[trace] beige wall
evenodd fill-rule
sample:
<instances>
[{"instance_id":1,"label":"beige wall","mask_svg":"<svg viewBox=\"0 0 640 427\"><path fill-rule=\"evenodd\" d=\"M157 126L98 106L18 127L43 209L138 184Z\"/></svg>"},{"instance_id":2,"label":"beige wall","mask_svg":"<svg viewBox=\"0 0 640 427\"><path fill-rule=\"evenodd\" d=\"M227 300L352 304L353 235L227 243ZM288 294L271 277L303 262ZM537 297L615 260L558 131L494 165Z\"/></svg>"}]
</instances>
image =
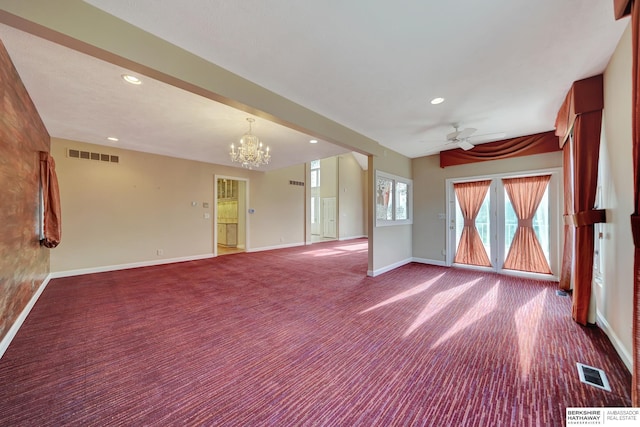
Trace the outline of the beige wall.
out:
<instances>
[{"instance_id":1,"label":"beige wall","mask_svg":"<svg viewBox=\"0 0 640 427\"><path fill-rule=\"evenodd\" d=\"M445 258L441 251L446 248L446 237L447 227L445 219L441 219L440 214L446 213L446 179L453 178L467 177L553 168L562 166L562 157L561 152L550 153L504 160L491 161L441 168L439 164L439 155L430 156L413 159L414 189L413 257L426 260L444 262Z\"/></svg>"},{"instance_id":2,"label":"beige wall","mask_svg":"<svg viewBox=\"0 0 640 427\"><path fill-rule=\"evenodd\" d=\"M597 303L598 316L628 367L631 366L632 335L633 267L633 253L634 249L631 233L629 216L633 211L633 192L631 146L631 95L632 91L631 72L632 57L631 52L631 32L629 27L623 35L604 74L604 92L605 96L603 145L600 166L602 175L604 207L607 211L602 254L604 261L603 284L594 286Z\"/></svg>"},{"instance_id":3,"label":"beige wall","mask_svg":"<svg viewBox=\"0 0 640 427\"><path fill-rule=\"evenodd\" d=\"M376 227L375 220L375 198L370 196L368 200L368 221L369 251L369 263L368 274L374 276L411 261L412 257L412 243L413 229L412 225L400 225ZM408 158L401 155L391 150L384 150L383 156L369 156L369 165L368 186L370 190L368 194L375 188L375 171L377 170L402 177L412 179L412 161ZM417 190L414 180L414 197Z\"/></svg>"},{"instance_id":4,"label":"beige wall","mask_svg":"<svg viewBox=\"0 0 640 427\"><path fill-rule=\"evenodd\" d=\"M267 172L250 181L250 209L254 209L255 213L247 215L250 235L249 242L252 248L271 248L295 245L301 245L305 243L304 229L305 217L305 187L288 184L290 180L305 182L305 165L301 165Z\"/></svg>"},{"instance_id":5,"label":"beige wall","mask_svg":"<svg viewBox=\"0 0 640 427\"><path fill-rule=\"evenodd\" d=\"M62 243L51 255L51 271L56 272L101 268L124 265L209 256L213 254L214 194L214 175L234 176L249 179L250 207L256 212L248 217L249 250L297 244L304 242L303 187L289 185L289 180L304 180L304 167L296 167L265 173L221 166L65 140L52 139L52 153L57 163L61 194L63 229ZM66 157L67 148L117 155L121 158L119 164ZM203 202L209 203L209 208L203 208Z\"/></svg>"},{"instance_id":6,"label":"beige wall","mask_svg":"<svg viewBox=\"0 0 640 427\"><path fill-rule=\"evenodd\" d=\"M346 154L338 157L338 175L339 179L338 192L339 220L339 239L345 239L365 236L364 209L364 181L366 177L363 172L361 167L352 154Z\"/></svg>"}]
</instances>

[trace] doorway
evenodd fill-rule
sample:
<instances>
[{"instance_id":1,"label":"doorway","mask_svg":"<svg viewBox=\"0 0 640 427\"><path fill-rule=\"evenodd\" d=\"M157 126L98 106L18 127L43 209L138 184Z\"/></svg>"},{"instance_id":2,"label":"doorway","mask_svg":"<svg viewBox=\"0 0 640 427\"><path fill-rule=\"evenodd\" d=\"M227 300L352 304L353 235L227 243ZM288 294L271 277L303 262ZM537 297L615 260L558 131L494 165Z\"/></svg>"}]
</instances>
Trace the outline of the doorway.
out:
<instances>
[{"instance_id":1,"label":"doorway","mask_svg":"<svg viewBox=\"0 0 640 427\"><path fill-rule=\"evenodd\" d=\"M214 234L215 250L215 255L226 255L244 252L247 250L247 220L246 215L248 200L247 181L241 178L227 177L216 177L215 196L216 201Z\"/></svg>"},{"instance_id":2,"label":"doorway","mask_svg":"<svg viewBox=\"0 0 640 427\"><path fill-rule=\"evenodd\" d=\"M559 183L560 172L557 168L514 175L506 174L447 180L448 215L447 265L456 265L522 275L542 275L556 277L559 273L561 198Z\"/></svg>"}]
</instances>

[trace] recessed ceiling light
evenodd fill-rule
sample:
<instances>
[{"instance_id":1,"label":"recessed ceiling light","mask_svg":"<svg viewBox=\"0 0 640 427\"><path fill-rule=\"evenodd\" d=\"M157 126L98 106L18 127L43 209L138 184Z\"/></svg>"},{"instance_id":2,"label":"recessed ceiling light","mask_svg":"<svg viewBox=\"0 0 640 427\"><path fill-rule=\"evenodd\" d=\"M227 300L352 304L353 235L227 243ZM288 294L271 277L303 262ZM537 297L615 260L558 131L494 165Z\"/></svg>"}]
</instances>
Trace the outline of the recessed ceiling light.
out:
<instances>
[{"instance_id":1,"label":"recessed ceiling light","mask_svg":"<svg viewBox=\"0 0 640 427\"><path fill-rule=\"evenodd\" d=\"M122 77L125 81L131 84L138 85L139 85L143 82L137 77L129 74L123 74Z\"/></svg>"},{"instance_id":2,"label":"recessed ceiling light","mask_svg":"<svg viewBox=\"0 0 640 427\"><path fill-rule=\"evenodd\" d=\"M114 142L116 142L120 140L116 137L107 137L108 140Z\"/></svg>"},{"instance_id":3,"label":"recessed ceiling light","mask_svg":"<svg viewBox=\"0 0 640 427\"><path fill-rule=\"evenodd\" d=\"M318 143L318 140L314 139L312 139L309 141L311 144L315 144Z\"/></svg>"},{"instance_id":4,"label":"recessed ceiling light","mask_svg":"<svg viewBox=\"0 0 640 427\"><path fill-rule=\"evenodd\" d=\"M431 103L431 104L435 105L440 104L444 102L444 98L440 97L436 97L430 101Z\"/></svg>"}]
</instances>

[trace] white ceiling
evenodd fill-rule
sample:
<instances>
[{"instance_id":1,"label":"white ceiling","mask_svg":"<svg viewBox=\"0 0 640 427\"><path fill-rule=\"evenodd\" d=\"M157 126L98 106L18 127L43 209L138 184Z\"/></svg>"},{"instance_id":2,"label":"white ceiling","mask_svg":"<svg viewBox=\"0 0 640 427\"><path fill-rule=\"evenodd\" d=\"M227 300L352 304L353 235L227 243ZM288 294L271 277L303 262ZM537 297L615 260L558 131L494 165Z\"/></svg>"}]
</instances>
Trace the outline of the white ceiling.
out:
<instances>
[{"instance_id":1,"label":"white ceiling","mask_svg":"<svg viewBox=\"0 0 640 427\"><path fill-rule=\"evenodd\" d=\"M86 0L97 7L374 140L412 159L440 151L453 122L478 129L477 135L501 133L507 138L552 130L558 109L573 81L603 72L628 20L614 21L611 0L505 0L411 1L395 2L367 0L306 2L275 0L188 0ZM124 84L119 76L126 70L1 25L0 34L52 136L104 144L106 135L119 135L121 147L229 165L228 146L247 130L248 114L153 80L136 87ZM258 118L253 131L272 147L274 168L344 153L346 149L324 142L310 146L311 137ZM445 103L435 106L428 102L435 97L445 97Z\"/></svg>"}]
</instances>

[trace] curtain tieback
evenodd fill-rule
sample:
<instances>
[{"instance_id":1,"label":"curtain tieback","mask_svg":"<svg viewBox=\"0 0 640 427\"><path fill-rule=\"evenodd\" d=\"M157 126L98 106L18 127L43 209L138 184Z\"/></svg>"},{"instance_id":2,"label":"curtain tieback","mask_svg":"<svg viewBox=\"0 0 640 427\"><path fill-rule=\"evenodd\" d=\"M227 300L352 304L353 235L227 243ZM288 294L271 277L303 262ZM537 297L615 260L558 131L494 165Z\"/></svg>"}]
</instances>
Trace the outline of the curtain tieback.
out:
<instances>
[{"instance_id":1,"label":"curtain tieback","mask_svg":"<svg viewBox=\"0 0 640 427\"><path fill-rule=\"evenodd\" d=\"M598 223L606 223L606 210L602 209L593 209L579 212L575 214L564 215L564 220L566 225L571 225L575 227L581 227L591 225Z\"/></svg>"},{"instance_id":2,"label":"curtain tieback","mask_svg":"<svg viewBox=\"0 0 640 427\"><path fill-rule=\"evenodd\" d=\"M634 244L635 248L640 248L640 214L633 214L630 216L631 222L631 227L633 239Z\"/></svg>"},{"instance_id":3,"label":"curtain tieback","mask_svg":"<svg viewBox=\"0 0 640 427\"><path fill-rule=\"evenodd\" d=\"M518 219L518 227L527 227L532 228L533 226L533 219L531 218L527 219Z\"/></svg>"},{"instance_id":4,"label":"curtain tieback","mask_svg":"<svg viewBox=\"0 0 640 427\"><path fill-rule=\"evenodd\" d=\"M465 218L464 221L464 227L475 227L475 219L471 219Z\"/></svg>"}]
</instances>

